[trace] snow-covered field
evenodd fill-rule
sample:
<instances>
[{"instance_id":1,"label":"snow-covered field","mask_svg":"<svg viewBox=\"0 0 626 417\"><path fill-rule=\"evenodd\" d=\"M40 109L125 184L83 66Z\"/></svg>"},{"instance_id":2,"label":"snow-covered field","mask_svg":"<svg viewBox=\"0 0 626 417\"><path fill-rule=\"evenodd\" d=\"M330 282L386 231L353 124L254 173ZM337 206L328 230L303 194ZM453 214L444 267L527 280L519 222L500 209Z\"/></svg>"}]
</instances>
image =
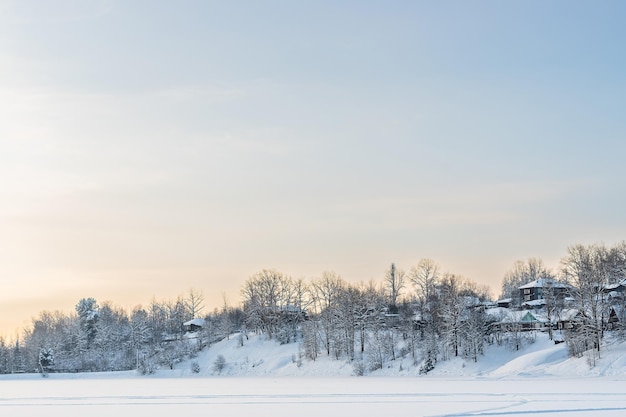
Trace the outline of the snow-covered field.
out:
<instances>
[{"instance_id":1,"label":"snow-covered field","mask_svg":"<svg viewBox=\"0 0 626 417\"><path fill-rule=\"evenodd\" d=\"M476 363L459 359L438 364L431 375L421 377L408 361L397 361L367 377L351 376L352 366L324 357L315 362L297 361L298 348L296 344L282 346L258 337L246 341L243 347L238 346L236 338L218 343L194 359L200 367L199 374L191 373L191 363L180 363L175 370L161 370L150 376L140 376L133 372L94 374L53 374L44 379L37 375L9 375L0 377L0 416L117 416L138 415L170 417L180 415L249 416L378 416L399 415L422 416L509 416L513 415L562 416L626 416L626 347L620 343L608 345L594 368L590 368L586 358L568 359L564 344L555 345L540 335L537 341L519 352L493 347ZM226 365L220 374L211 367L218 355L225 356Z\"/></svg>"},{"instance_id":2,"label":"snow-covered field","mask_svg":"<svg viewBox=\"0 0 626 417\"><path fill-rule=\"evenodd\" d=\"M316 378L312 377L294 378L108 378L101 378L0 381L0 415L16 417L21 416L162 416L202 415L225 416L378 416L404 415L417 416L504 416L521 414L571 416L623 416L626 412L625 381L608 378L578 378L574 379L544 378L523 379L429 378Z\"/></svg>"}]
</instances>

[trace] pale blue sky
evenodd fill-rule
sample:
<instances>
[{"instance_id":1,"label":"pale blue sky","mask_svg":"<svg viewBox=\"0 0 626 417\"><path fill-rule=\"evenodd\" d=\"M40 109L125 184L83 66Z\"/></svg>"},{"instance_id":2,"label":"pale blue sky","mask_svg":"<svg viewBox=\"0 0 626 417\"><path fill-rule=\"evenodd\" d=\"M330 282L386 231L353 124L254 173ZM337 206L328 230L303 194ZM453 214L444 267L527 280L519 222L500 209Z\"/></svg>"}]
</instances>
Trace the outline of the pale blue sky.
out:
<instances>
[{"instance_id":1,"label":"pale blue sky","mask_svg":"<svg viewBox=\"0 0 626 417\"><path fill-rule=\"evenodd\" d=\"M130 307L156 298L172 298L193 286L204 291L210 308L220 305L223 291L236 304L241 283L261 268L277 268L292 276L310 278L332 269L351 281L381 279L391 261L407 270L425 256L435 259L447 270L491 286L496 296L502 277L515 260L536 256L555 269L569 244L604 241L609 244L625 239L626 71L626 4L619 1L430 1L264 1L0 1L0 249L0 334L12 332L41 309L71 309L79 298L89 296Z\"/></svg>"}]
</instances>

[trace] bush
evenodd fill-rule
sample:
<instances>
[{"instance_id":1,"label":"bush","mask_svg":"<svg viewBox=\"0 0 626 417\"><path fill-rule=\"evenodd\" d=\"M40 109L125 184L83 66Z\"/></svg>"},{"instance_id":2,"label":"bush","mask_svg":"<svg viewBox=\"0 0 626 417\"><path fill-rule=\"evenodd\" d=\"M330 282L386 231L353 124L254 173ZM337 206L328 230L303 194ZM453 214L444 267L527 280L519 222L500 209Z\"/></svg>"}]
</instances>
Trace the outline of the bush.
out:
<instances>
[{"instance_id":1,"label":"bush","mask_svg":"<svg viewBox=\"0 0 626 417\"><path fill-rule=\"evenodd\" d=\"M226 361L223 355L218 355L213 365L213 371L219 374L222 372L226 365Z\"/></svg>"},{"instance_id":2,"label":"bush","mask_svg":"<svg viewBox=\"0 0 626 417\"><path fill-rule=\"evenodd\" d=\"M198 362L196 361L192 361L191 364L191 370L194 374L198 374L200 371L200 366Z\"/></svg>"},{"instance_id":3,"label":"bush","mask_svg":"<svg viewBox=\"0 0 626 417\"><path fill-rule=\"evenodd\" d=\"M424 375L431 371L435 368L434 362L431 357L427 357L429 358L426 358L423 364L420 368L419 373L422 375Z\"/></svg>"},{"instance_id":4,"label":"bush","mask_svg":"<svg viewBox=\"0 0 626 417\"><path fill-rule=\"evenodd\" d=\"M139 361L139 365L137 371L142 375L150 375L155 373L156 369L156 365L154 361L149 358L144 357Z\"/></svg>"},{"instance_id":5,"label":"bush","mask_svg":"<svg viewBox=\"0 0 626 417\"><path fill-rule=\"evenodd\" d=\"M365 374L365 365L363 361L355 361L353 367L355 377L356 376L364 376Z\"/></svg>"}]
</instances>

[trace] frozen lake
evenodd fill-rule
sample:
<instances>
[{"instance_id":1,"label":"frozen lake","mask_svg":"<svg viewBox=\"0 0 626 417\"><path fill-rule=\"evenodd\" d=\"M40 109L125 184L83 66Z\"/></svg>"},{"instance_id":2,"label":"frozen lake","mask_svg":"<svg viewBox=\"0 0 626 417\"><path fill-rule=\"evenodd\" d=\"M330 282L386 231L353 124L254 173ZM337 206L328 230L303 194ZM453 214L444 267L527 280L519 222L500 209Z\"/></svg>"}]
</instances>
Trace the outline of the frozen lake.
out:
<instances>
[{"instance_id":1,"label":"frozen lake","mask_svg":"<svg viewBox=\"0 0 626 417\"><path fill-rule=\"evenodd\" d=\"M377 416L405 415L410 416L506 416L523 415L546 416L622 416L626 414L626 380L622 378L527 378L513 379L447 378L360 378L356 377L344 378L161 378L148 377L70 378L53 374L49 379L25 378L0 379L0 416L126 416L135 415L160 417L165 416L197 415L228 416Z\"/></svg>"}]
</instances>

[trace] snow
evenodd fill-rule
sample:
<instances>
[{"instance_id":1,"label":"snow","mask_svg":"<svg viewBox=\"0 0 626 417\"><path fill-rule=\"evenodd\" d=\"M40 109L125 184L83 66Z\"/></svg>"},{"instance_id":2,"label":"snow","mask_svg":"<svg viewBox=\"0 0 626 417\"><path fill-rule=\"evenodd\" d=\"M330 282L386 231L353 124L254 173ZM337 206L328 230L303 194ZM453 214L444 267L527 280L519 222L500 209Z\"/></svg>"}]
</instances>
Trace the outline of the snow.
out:
<instances>
[{"instance_id":1,"label":"snow","mask_svg":"<svg viewBox=\"0 0 626 417\"><path fill-rule=\"evenodd\" d=\"M301 416L342 415L377 416L401 413L420 416L506 416L524 414L543 416L622 416L626 411L626 397L623 393L626 365L626 344L609 338L594 367L590 367L588 358L568 358L566 344L555 344L540 332L535 341L514 352L504 346L490 346L478 362L459 358L439 363L428 376L421 375L408 359L398 360L366 377L356 377L350 364L323 355L315 362L298 360L299 346L295 343L283 345L256 335L242 341L237 335L214 345L189 361L178 364L175 370L159 370L155 375L141 376L134 372L122 372L83 374L51 374L47 379L33 374L0 376L0 414L15 417L50 414L56 416L150 415L154 417L200 413L223 416L270 416L293 415ZM212 365L221 354L227 363L219 374ZM191 361L200 365L200 373L192 373Z\"/></svg>"},{"instance_id":2,"label":"snow","mask_svg":"<svg viewBox=\"0 0 626 417\"><path fill-rule=\"evenodd\" d=\"M547 278L540 278L530 282L524 285L519 287L519 289L542 288L546 286L549 286L553 288L568 288L570 287L566 284L553 279Z\"/></svg>"},{"instance_id":3,"label":"snow","mask_svg":"<svg viewBox=\"0 0 626 417\"><path fill-rule=\"evenodd\" d=\"M182 324L185 326L189 326L194 325L199 327L203 327L205 324L205 320L201 318L195 318L193 319L188 321Z\"/></svg>"},{"instance_id":4,"label":"snow","mask_svg":"<svg viewBox=\"0 0 626 417\"><path fill-rule=\"evenodd\" d=\"M527 301L523 303L522 302L522 306L537 307L545 306L546 302L544 299L538 299L536 300Z\"/></svg>"}]
</instances>

